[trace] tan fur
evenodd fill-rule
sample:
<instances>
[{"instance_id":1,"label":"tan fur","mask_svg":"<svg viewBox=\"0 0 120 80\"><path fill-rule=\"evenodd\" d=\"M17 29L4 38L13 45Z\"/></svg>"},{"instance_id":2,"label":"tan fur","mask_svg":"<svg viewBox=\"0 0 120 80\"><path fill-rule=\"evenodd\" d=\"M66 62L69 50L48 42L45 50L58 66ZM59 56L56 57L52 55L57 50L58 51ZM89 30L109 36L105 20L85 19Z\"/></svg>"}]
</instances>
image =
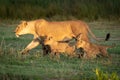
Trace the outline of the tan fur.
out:
<instances>
[{"instance_id":1,"label":"tan fur","mask_svg":"<svg viewBox=\"0 0 120 80\"><path fill-rule=\"evenodd\" d=\"M83 22L78 20L79 21L69 21L53 22L49 22L43 19L41 19L39 20L30 21L26 22L28 21L23 21L23 22L19 24L15 31L16 36L19 37L21 35L27 34L31 34L34 35L34 39L33 40L25 49L22 53L28 52L28 50L32 50L30 49L34 48L40 44L39 40L41 37L42 36L47 36L52 35L55 41L59 41L63 40L63 38L67 37L69 39L73 38L71 37L76 37L77 35L81 33L83 34L82 39L83 40L89 42L88 34L89 32L92 36L92 37L96 39L94 35L89 28L86 23Z\"/></svg>"},{"instance_id":2,"label":"tan fur","mask_svg":"<svg viewBox=\"0 0 120 80\"><path fill-rule=\"evenodd\" d=\"M71 46L67 43L63 43L55 41L53 37L51 36L50 36L46 38L44 42L45 45L49 45L51 49L51 53L54 54L58 55L57 56L61 53L62 54L66 54L70 56L75 56L74 49L75 51L75 46Z\"/></svg>"},{"instance_id":3,"label":"tan fur","mask_svg":"<svg viewBox=\"0 0 120 80\"><path fill-rule=\"evenodd\" d=\"M97 55L101 55L105 57L109 57L108 54L107 49L110 48L114 47L116 45L111 46L107 46L99 45L88 42L87 42L83 40L79 37L77 43L76 44L77 48L81 48L80 47L84 49L86 53L85 58L96 58ZM79 35L82 36L82 35L83 34Z\"/></svg>"}]
</instances>

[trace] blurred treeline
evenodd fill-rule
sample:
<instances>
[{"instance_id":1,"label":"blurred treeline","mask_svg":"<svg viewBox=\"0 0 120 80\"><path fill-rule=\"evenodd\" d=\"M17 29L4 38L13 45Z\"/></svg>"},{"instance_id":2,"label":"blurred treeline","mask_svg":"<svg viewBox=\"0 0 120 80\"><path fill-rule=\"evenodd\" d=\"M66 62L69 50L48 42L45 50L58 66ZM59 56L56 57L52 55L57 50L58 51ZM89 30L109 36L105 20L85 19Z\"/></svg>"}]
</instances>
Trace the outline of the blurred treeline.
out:
<instances>
[{"instance_id":1,"label":"blurred treeline","mask_svg":"<svg viewBox=\"0 0 120 80\"><path fill-rule=\"evenodd\" d=\"M77 19L87 19L91 20L106 19L119 19L120 17L120 0L0 0L0 18L3 19L30 19L47 18L51 18L56 17L60 18L65 17L69 19L69 17L73 17Z\"/></svg>"}]
</instances>

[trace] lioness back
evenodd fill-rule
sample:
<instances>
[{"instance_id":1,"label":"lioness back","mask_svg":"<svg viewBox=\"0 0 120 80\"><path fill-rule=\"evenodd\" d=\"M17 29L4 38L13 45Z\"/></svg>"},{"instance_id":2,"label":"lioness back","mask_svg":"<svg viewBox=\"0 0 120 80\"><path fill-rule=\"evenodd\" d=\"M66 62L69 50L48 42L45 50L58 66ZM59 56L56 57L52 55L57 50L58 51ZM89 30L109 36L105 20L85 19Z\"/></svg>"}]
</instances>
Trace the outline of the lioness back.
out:
<instances>
[{"instance_id":1,"label":"lioness back","mask_svg":"<svg viewBox=\"0 0 120 80\"><path fill-rule=\"evenodd\" d=\"M52 35L55 41L59 41L64 39L66 37L71 39L72 37L76 37L75 36L72 31L70 24L68 24L61 22L51 22L43 21L45 22L41 24L39 23L40 22L36 23L35 29L36 27L36 31L39 36L47 36Z\"/></svg>"}]
</instances>

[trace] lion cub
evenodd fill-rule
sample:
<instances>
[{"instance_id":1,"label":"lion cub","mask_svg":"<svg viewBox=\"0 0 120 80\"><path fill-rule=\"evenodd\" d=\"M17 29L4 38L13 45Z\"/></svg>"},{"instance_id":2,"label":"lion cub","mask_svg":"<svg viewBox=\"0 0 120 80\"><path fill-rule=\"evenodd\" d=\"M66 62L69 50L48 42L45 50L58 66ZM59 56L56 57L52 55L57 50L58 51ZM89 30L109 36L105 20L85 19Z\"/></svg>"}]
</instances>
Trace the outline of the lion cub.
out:
<instances>
[{"instance_id":1,"label":"lion cub","mask_svg":"<svg viewBox=\"0 0 120 80\"><path fill-rule=\"evenodd\" d=\"M115 46L115 45L110 46L106 46L94 44L83 40L81 38L82 34L81 34L77 37L76 46L77 48L81 48L79 47L83 48L86 53L87 54L83 56L88 59L89 58L96 58L98 54L99 55L106 57L109 57L107 50L109 48L111 48Z\"/></svg>"},{"instance_id":2,"label":"lion cub","mask_svg":"<svg viewBox=\"0 0 120 80\"><path fill-rule=\"evenodd\" d=\"M49 36L45 39L44 44L45 45L49 45L51 49L51 56L56 55L58 59L59 58L60 58L59 54L62 53L60 54L65 54L72 57L76 55L74 51L75 50L75 46L70 46L68 43L64 42L55 41L53 37L51 36Z\"/></svg>"}]
</instances>

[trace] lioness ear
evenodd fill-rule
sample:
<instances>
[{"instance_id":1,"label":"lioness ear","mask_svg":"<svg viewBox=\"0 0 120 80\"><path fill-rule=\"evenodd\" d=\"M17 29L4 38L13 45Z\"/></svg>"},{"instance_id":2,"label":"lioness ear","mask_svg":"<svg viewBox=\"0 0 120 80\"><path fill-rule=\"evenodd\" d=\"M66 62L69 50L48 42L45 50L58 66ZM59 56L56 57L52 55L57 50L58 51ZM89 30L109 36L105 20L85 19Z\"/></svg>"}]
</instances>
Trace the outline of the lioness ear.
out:
<instances>
[{"instance_id":1,"label":"lioness ear","mask_svg":"<svg viewBox=\"0 0 120 80\"><path fill-rule=\"evenodd\" d=\"M27 21L21 21L21 22L25 27L27 25Z\"/></svg>"},{"instance_id":2,"label":"lioness ear","mask_svg":"<svg viewBox=\"0 0 120 80\"><path fill-rule=\"evenodd\" d=\"M24 26L28 25L27 24L27 21L24 21Z\"/></svg>"}]
</instances>

